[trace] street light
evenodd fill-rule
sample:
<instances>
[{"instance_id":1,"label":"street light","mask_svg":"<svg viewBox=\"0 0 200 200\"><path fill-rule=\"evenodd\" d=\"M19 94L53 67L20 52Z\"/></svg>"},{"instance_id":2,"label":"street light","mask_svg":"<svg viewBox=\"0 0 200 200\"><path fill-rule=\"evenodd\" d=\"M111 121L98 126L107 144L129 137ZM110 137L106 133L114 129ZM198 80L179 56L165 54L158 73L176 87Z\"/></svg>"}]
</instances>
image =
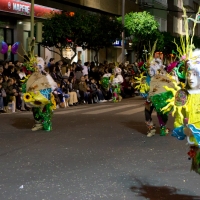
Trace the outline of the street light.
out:
<instances>
[{"instance_id":1,"label":"street light","mask_svg":"<svg viewBox=\"0 0 200 200\"><path fill-rule=\"evenodd\" d=\"M31 39L33 39L34 35L34 0L31 0Z\"/></svg>"}]
</instances>

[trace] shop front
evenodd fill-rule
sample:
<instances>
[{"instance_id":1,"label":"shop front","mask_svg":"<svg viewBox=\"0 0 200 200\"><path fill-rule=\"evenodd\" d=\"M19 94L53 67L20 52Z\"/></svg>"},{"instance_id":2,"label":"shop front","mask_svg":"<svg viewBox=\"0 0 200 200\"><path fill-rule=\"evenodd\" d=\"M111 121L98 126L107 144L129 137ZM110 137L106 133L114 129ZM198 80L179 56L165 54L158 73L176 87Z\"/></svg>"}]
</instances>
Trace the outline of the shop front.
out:
<instances>
[{"instance_id":1,"label":"shop front","mask_svg":"<svg viewBox=\"0 0 200 200\"><path fill-rule=\"evenodd\" d=\"M8 45L12 45L16 42L20 43L18 51L18 54L14 55L11 53L0 54L0 59L3 60L12 60L10 61L18 60L23 61L23 57L26 53L28 49L28 39L30 36L31 26L30 22L30 18L31 4L27 2L23 1L15 0L0 0L0 42L3 41L7 43ZM61 12L61 10L40 5L35 4L34 6L34 10L35 24L36 24L41 21L48 17L52 12ZM37 37L36 39L35 54L44 58L46 57L45 54L49 57L52 56L51 53L47 52L46 51L43 47L42 48L38 42L37 44Z\"/></svg>"}]
</instances>

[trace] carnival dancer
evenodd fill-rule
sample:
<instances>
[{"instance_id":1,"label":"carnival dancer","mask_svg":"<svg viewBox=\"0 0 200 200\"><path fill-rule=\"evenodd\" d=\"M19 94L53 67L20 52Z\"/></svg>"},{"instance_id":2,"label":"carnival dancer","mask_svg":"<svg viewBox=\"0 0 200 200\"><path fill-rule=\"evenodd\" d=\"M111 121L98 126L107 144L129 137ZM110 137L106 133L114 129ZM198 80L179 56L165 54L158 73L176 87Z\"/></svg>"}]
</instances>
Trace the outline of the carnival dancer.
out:
<instances>
[{"instance_id":1,"label":"carnival dancer","mask_svg":"<svg viewBox=\"0 0 200 200\"><path fill-rule=\"evenodd\" d=\"M175 88L165 86L166 91L170 91L173 95L171 98L167 99L168 104L164 107L162 109L163 112L172 112L172 116L174 116L174 127L172 135L179 140L183 140L187 137L187 142L190 146L190 149L188 153L189 159L192 160L191 169L200 175L200 102L200 49L194 50L193 40L194 32L191 38L188 30L188 21L192 20L194 23L194 29L199 20L200 8L194 19L187 16L185 7L183 9L184 15L184 19L186 30L186 34L181 40L181 46L177 45L177 49L179 56L185 63L184 67L184 71L186 76L186 85L177 85L179 84L174 82Z\"/></svg>"},{"instance_id":2,"label":"carnival dancer","mask_svg":"<svg viewBox=\"0 0 200 200\"><path fill-rule=\"evenodd\" d=\"M48 131L52 130L52 124L51 120L52 116L52 112L56 107L56 105L54 97L52 93L57 87L57 85L54 81L51 76L44 71L44 61L41 57L37 57L37 58L32 57L28 65L28 70L31 70L33 73L26 79L25 80L22 86L23 98L23 99L28 106L32 107L33 116L35 120L35 124L32 129L32 131L43 130L41 129Z\"/></svg>"},{"instance_id":3,"label":"carnival dancer","mask_svg":"<svg viewBox=\"0 0 200 200\"><path fill-rule=\"evenodd\" d=\"M146 68L146 76L143 75L144 73L141 74L140 78L136 77L137 81L136 83L137 83L136 89L140 89L140 94L145 98L146 98L144 114L145 114L145 122L147 126L148 131L147 132L147 137L151 137L155 135L156 131L156 127L152 119L152 113L155 109L156 108L154 104L153 102L152 104L152 98L155 94L159 94L160 90L159 84L157 82L158 80L162 80L164 75L166 75L166 71L164 70L165 66L163 64L161 59L159 58L154 58L154 52L156 48L156 45L157 41L156 41L153 46L152 51L148 54L150 54L149 59L145 62ZM161 110L160 109L156 109L157 113L157 115L160 127L160 136L164 136L168 134L168 129L166 128L166 124L168 120L168 116L159 111Z\"/></svg>"}]
</instances>

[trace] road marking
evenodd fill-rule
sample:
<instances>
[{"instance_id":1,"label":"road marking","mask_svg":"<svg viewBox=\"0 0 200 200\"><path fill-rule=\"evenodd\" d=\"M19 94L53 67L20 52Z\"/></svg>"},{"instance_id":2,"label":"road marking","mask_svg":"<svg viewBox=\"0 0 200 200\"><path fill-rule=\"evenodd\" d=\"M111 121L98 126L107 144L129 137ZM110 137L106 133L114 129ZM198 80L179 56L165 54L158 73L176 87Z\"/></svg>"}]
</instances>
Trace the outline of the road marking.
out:
<instances>
[{"instance_id":1,"label":"road marking","mask_svg":"<svg viewBox=\"0 0 200 200\"><path fill-rule=\"evenodd\" d=\"M127 111L116 113L118 115L131 115L144 111L144 109L145 109L143 105L139 104L138 107L139 105L142 107L137 108L133 108Z\"/></svg>"},{"instance_id":2,"label":"road marking","mask_svg":"<svg viewBox=\"0 0 200 200\"><path fill-rule=\"evenodd\" d=\"M125 108L127 108L135 106L135 104L131 104L131 105L115 106L111 108L109 108L98 110L93 111L84 113L82 114L99 114L108 112L113 111L119 110Z\"/></svg>"},{"instance_id":3,"label":"road marking","mask_svg":"<svg viewBox=\"0 0 200 200\"><path fill-rule=\"evenodd\" d=\"M76 109L72 108L70 110L66 110L68 109L67 107L65 111L54 112L54 114L66 114L75 112L79 112L91 110L104 108L112 106L110 105L95 105L95 106L83 108Z\"/></svg>"}]
</instances>

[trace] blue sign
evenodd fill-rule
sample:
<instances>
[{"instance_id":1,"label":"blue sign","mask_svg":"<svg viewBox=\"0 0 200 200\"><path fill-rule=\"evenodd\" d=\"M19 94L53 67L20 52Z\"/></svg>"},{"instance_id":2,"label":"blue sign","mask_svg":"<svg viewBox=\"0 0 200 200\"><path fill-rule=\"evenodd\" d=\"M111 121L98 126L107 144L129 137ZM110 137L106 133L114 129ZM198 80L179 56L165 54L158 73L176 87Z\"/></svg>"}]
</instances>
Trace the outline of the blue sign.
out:
<instances>
[{"instance_id":1,"label":"blue sign","mask_svg":"<svg viewBox=\"0 0 200 200\"><path fill-rule=\"evenodd\" d=\"M113 46L122 46L121 43L123 42L120 40L116 40L113 44Z\"/></svg>"}]
</instances>

